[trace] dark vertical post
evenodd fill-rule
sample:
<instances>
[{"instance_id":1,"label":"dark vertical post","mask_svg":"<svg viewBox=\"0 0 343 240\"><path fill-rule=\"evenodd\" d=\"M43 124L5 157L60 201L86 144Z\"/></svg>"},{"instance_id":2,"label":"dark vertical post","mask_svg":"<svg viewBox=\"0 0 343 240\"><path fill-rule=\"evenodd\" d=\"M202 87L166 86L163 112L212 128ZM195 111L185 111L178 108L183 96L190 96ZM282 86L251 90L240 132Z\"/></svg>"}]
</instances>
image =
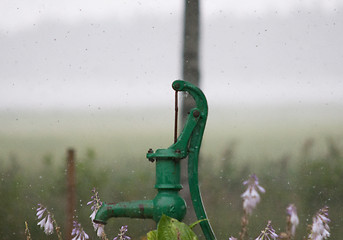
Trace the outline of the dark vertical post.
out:
<instances>
[{"instance_id":1,"label":"dark vertical post","mask_svg":"<svg viewBox=\"0 0 343 240\"><path fill-rule=\"evenodd\" d=\"M66 223L66 230L65 234L67 240L71 240L72 239L71 234L73 226L73 218L74 216L76 199L75 194L75 153L74 149L71 148L67 150L67 193L66 214L66 218L67 216Z\"/></svg>"},{"instance_id":2,"label":"dark vertical post","mask_svg":"<svg viewBox=\"0 0 343 240\"><path fill-rule=\"evenodd\" d=\"M182 67L183 75L183 80L191 83L194 85L199 87L200 78L199 61L199 52L200 20L200 13L199 0L185 0L184 24L183 47L183 63ZM186 97L183 95L182 107L181 120L183 126L187 119L187 115L191 108L195 105L192 97Z\"/></svg>"},{"instance_id":3,"label":"dark vertical post","mask_svg":"<svg viewBox=\"0 0 343 240\"><path fill-rule=\"evenodd\" d=\"M199 86L200 71L199 70L199 46L200 24L200 13L199 0L185 0L184 21L183 48L183 80L191 83L196 86ZM187 204L187 212L186 219L193 221L189 219L195 219L195 215L191 198L189 190L188 192L189 187L187 179L187 161L183 160L181 163L181 182L185 189L188 189L185 191L181 191L180 193L185 200ZM182 100L181 119L181 126L183 127L186 122L188 114L191 108L195 106L195 103L192 97L186 97L187 95L183 94Z\"/></svg>"}]
</instances>

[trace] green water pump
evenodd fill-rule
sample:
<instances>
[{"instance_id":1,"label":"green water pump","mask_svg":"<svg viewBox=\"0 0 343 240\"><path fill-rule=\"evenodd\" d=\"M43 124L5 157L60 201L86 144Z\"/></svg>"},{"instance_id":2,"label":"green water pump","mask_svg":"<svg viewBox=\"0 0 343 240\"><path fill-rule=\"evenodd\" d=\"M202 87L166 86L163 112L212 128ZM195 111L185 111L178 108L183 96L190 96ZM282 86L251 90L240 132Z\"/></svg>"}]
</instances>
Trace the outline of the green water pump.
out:
<instances>
[{"instance_id":1,"label":"green water pump","mask_svg":"<svg viewBox=\"0 0 343 240\"><path fill-rule=\"evenodd\" d=\"M179 191L183 188L180 182L180 161L188 157L188 178L191 197L196 215L198 220L207 219L206 221L199 222L206 239L216 239L206 215L202 201L198 183L198 167L199 153L208 113L208 109L206 97L200 89L186 81L177 80L173 82L172 86L175 91L176 99L176 113L175 122L177 123L177 94L179 91L186 92L194 98L195 102L195 107L190 110L187 120L182 131L177 138L177 125L176 123L174 142L169 148L165 149L149 150L146 156L151 162L156 162L156 182L155 187L158 192L153 200L143 200L124 202L109 204L103 203L99 209L95 217L94 222L103 224L107 223L108 219L113 217L148 218L153 219L157 224L163 214L182 221L186 213L186 204L183 198L179 195Z\"/></svg>"}]
</instances>

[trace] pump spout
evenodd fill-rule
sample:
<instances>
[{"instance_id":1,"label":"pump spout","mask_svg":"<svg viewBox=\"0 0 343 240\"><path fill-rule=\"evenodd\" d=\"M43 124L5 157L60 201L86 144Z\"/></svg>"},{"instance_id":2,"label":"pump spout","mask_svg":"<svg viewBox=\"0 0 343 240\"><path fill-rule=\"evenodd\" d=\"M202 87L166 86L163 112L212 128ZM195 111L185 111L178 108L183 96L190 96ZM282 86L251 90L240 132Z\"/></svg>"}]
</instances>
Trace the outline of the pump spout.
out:
<instances>
[{"instance_id":1,"label":"pump spout","mask_svg":"<svg viewBox=\"0 0 343 240\"><path fill-rule=\"evenodd\" d=\"M182 221L186 213L186 204L183 198L180 197L178 193L178 189L159 189L157 194L153 200L141 200L126 202L122 202L115 204L114 203L110 204L103 203L101 207L99 208L93 221L96 223L107 224L108 219L113 217L114 218L124 217L133 218L144 218L153 219L157 223L158 223L163 213L164 214Z\"/></svg>"},{"instance_id":2,"label":"pump spout","mask_svg":"<svg viewBox=\"0 0 343 240\"><path fill-rule=\"evenodd\" d=\"M99 208L93 221L96 223L105 224L107 224L108 219L114 217L118 217L141 218L152 218L153 216L153 201L151 200L141 200L139 201L122 202L118 203L114 204L115 203L109 204L103 203L101 207Z\"/></svg>"}]
</instances>

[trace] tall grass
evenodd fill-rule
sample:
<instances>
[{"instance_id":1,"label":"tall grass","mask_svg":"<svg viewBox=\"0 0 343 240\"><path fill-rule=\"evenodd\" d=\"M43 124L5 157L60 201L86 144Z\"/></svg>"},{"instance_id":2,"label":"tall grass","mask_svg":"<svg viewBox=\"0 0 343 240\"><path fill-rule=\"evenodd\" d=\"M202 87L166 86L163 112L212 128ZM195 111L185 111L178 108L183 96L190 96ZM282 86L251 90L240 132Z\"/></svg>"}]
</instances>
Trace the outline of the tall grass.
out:
<instances>
[{"instance_id":1,"label":"tall grass","mask_svg":"<svg viewBox=\"0 0 343 240\"><path fill-rule=\"evenodd\" d=\"M274 162L261 161L258 168L252 169L248 164L244 165L236 164L234 160L235 144L230 145L223 154L223 160L219 166L213 165L206 157L202 157L200 169L201 183L201 189L209 218L219 239L226 239L231 235L237 235L240 230L240 218L242 211L240 195L243 190L242 182L250 173L254 172L258 174L260 181L267 191L262 197L262 201L250 219L249 230L249 236L256 236L270 218L273 222L274 228L278 231L284 231L286 222L286 215L285 210L289 203L295 203L298 209L299 218L301 223L297 235L299 239L307 234L306 224L311 224L312 216L316 210L327 204L330 208L331 227L332 239L337 239L343 234L342 223L342 205L343 191L340 185L343 179L343 154L334 141L329 140L327 144L327 153L322 156L313 158L306 142L300 150L304 152L301 160L297 164L289 165L292 159L286 156ZM23 237L25 229L24 222L28 221L33 239L44 239L43 233L36 227L35 210L37 203L41 202L53 209L57 221L63 224L65 215L65 169L54 165L53 156L47 156L41 159L41 166L39 171L27 171L18 165L18 160L10 159L11 164L1 167L1 182L0 189L3 206L0 210L0 217L5 224L0 224L0 233L3 239L15 239ZM92 188L96 186L104 201L115 202L142 199L153 199L155 192L153 188L154 182L154 168L144 161L135 171L128 163L121 164L116 171L111 165L97 165L97 153L93 149L89 149L83 154L79 155L77 167L77 197L78 201L77 214L78 221L83 223L83 227L87 233L93 233L92 225L89 219L91 211L86 205L90 197ZM130 225L130 235L137 239L155 227L151 220L112 219L107 227L107 231L116 231L122 225ZM95 239L95 234L89 234Z\"/></svg>"}]
</instances>

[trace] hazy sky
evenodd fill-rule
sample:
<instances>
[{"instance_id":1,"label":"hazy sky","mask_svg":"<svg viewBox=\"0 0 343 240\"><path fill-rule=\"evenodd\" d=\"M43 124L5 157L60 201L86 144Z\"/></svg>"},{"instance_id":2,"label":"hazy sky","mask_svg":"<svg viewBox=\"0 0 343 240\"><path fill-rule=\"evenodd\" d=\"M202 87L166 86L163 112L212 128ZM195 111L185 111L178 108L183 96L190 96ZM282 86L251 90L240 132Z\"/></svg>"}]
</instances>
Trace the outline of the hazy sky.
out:
<instances>
[{"instance_id":1,"label":"hazy sky","mask_svg":"<svg viewBox=\"0 0 343 240\"><path fill-rule=\"evenodd\" d=\"M17 107L40 108L108 107L115 106L166 105L173 101L173 93L170 86L173 80L181 78L181 61L183 9L183 1L162 1L152 0L130 1L92 1L2 0L0 4L0 109L9 109ZM343 1L325 0L207 0L201 2L201 84L210 104L225 103L230 104L281 103L279 102L330 104L343 102Z\"/></svg>"}]
</instances>

